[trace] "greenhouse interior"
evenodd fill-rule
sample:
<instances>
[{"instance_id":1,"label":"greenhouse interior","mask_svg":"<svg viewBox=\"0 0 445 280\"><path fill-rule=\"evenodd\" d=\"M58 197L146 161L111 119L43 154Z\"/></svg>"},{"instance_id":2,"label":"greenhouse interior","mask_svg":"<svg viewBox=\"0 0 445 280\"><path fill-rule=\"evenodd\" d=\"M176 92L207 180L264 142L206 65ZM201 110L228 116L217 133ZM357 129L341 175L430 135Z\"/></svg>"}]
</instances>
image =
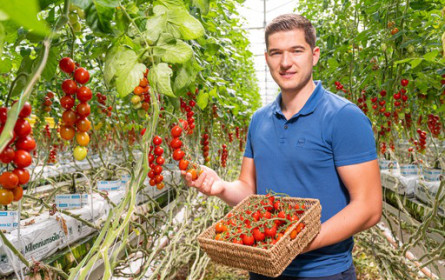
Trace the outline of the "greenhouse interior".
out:
<instances>
[{"instance_id":1,"label":"greenhouse interior","mask_svg":"<svg viewBox=\"0 0 445 280\"><path fill-rule=\"evenodd\" d=\"M229 280L242 279L343 279L376 280L445 279L445 0L309 0L305 1L279 0L5 0L0 5L0 238L0 279L115 279Z\"/></svg>"}]
</instances>

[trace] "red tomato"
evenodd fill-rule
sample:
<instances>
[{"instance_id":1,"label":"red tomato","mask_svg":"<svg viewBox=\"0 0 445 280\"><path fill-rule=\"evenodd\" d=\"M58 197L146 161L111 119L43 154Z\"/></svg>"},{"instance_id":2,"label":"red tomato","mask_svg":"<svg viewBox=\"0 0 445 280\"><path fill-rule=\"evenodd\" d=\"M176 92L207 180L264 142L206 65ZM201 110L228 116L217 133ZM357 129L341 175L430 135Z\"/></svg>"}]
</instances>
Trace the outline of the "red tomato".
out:
<instances>
[{"instance_id":1,"label":"red tomato","mask_svg":"<svg viewBox=\"0 0 445 280\"><path fill-rule=\"evenodd\" d=\"M7 111L8 111L6 107L0 107L0 124L2 124L6 123L7 117Z\"/></svg>"},{"instance_id":2,"label":"red tomato","mask_svg":"<svg viewBox=\"0 0 445 280\"><path fill-rule=\"evenodd\" d=\"M75 131L73 127L71 126L61 126L60 128L60 132L59 132L62 139L66 140L70 140L74 138L75 134Z\"/></svg>"},{"instance_id":3,"label":"red tomato","mask_svg":"<svg viewBox=\"0 0 445 280\"><path fill-rule=\"evenodd\" d=\"M161 156L158 156L156 160L156 163L159 165L163 165L165 163L165 159Z\"/></svg>"},{"instance_id":4,"label":"red tomato","mask_svg":"<svg viewBox=\"0 0 445 280\"><path fill-rule=\"evenodd\" d=\"M87 83L89 81L90 77L89 73L85 68L81 67L80 67L76 69L74 73L74 78L78 83L83 84Z\"/></svg>"},{"instance_id":5,"label":"red tomato","mask_svg":"<svg viewBox=\"0 0 445 280\"><path fill-rule=\"evenodd\" d=\"M155 175L157 175L161 174L163 169L162 166L158 165L156 165L153 170Z\"/></svg>"},{"instance_id":6,"label":"red tomato","mask_svg":"<svg viewBox=\"0 0 445 280\"><path fill-rule=\"evenodd\" d=\"M155 146L154 153L155 155L160 156L163 154L164 150L162 147L157 146L156 148Z\"/></svg>"},{"instance_id":7,"label":"red tomato","mask_svg":"<svg viewBox=\"0 0 445 280\"><path fill-rule=\"evenodd\" d=\"M68 95L67 95L63 97L62 97L60 101L61 106L66 109L68 110L72 108L73 107L75 102L74 98Z\"/></svg>"},{"instance_id":8,"label":"red tomato","mask_svg":"<svg viewBox=\"0 0 445 280\"><path fill-rule=\"evenodd\" d=\"M179 169L182 170L186 170L189 164L189 162L187 160L181 159L179 163Z\"/></svg>"},{"instance_id":9,"label":"red tomato","mask_svg":"<svg viewBox=\"0 0 445 280\"><path fill-rule=\"evenodd\" d=\"M30 134L32 130L31 126L27 120L23 119L18 119L15 125L14 130L18 137L25 137Z\"/></svg>"},{"instance_id":10,"label":"red tomato","mask_svg":"<svg viewBox=\"0 0 445 280\"><path fill-rule=\"evenodd\" d=\"M252 246L254 244L255 240L252 234L248 233L249 234L244 234L242 238L243 244L248 246Z\"/></svg>"},{"instance_id":11,"label":"red tomato","mask_svg":"<svg viewBox=\"0 0 445 280\"><path fill-rule=\"evenodd\" d=\"M5 189L0 189L0 204L5 205L5 206L9 204L13 201L14 197L13 193L9 190Z\"/></svg>"},{"instance_id":12,"label":"red tomato","mask_svg":"<svg viewBox=\"0 0 445 280\"><path fill-rule=\"evenodd\" d=\"M90 114L91 110L90 105L89 105L86 103L81 103L77 105L76 110L77 114L78 114L83 117L87 117Z\"/></svg>"},{"instance_id":13,"label":"red tomato","mask_svg":"<svg viewBox=\"0 0 445 280\"><path fill-rule=\"evenodd\" d=\"M18 178L20 186L21 185L25 184L29 181L30 177L30 175L27 169L21 168L17 168L13 170L13 172Z\"/></svg>"},{"instance_id":14,"label":"red tomato","mask_svg":"<svg viewBox=\"0 0 445 280\"><path fill-rule=\"evenodd\" d=\"M182 132L182 128L179 126L178 125L174 126L171 130L171 133L172 137L176 138L181 136Z\"/></svg>"},{"instance_id":15,"label":"red tomato","mask_svg":"<svg viewBox=\"0 0 445 280\"><path fill-rule=\"evenodd\" d=\"M77 90L77 85L75 81L70 79L66 79L62 84L62 89L66 94L71 95L75 94Z\"/></svg>"},{"instance_id":16,"label":"red tomato","mask_svg":"<svg viewBox=\"0 0 445 280\"><path fill-rule=\"evenodd\" d=\"M24 118L28 117L31 113L32 112L32 108L30 104L31 103L26 102L25 103L21 111L20 110L19 118Z\"/></svg>"},{"instance_id":17,"label":"red tomato","mask_svg":"<svg viewBox=\"0 0 445 280\"><path fill-rule=\"evenodd\" d=\"M14 159L15 153L14 149L8 146L7 146L0 155L0 161L3 163L7 164L11 162Z\"/></svg>"},{"instance_id":18,"label":"red tomato","mask_svg":"<svg viewBox=\"0 0 445 280\"><path fill-rule=\"evenodd\" d=\"M270 227L265 226L265 228L264 232L267 237L275 238L276 233L277 229L275 225L274 225Z\"/></svg>"},{"instance_id":19,"label":"red tomato","mask_svg":"<svg viewBox=\"0 0 445 280\"><path fill-rule=\"evenodd\" d=\"M401 81L401 85L404 87L406 87L408 84L410 82L406 79L402 79Z\"/></svg>"},{"instance_id":20,"label":"red tomato","mask_svg":"<svg viewBox=\"0 0 445 280\"><path fill-rule=\"evenodd\" d=\"M264 232L262 232L259 228L255 228L253 231L254 240L255 239L258 243L258 241L262 241L264 240L266 236L265 236Z\"/></svg>"},{"instance_id":21,"label":"red tomato","mask_svg":"<svg viewBox=\"0 0 445 280\"><path fill-rule=\"evenodd\" d=\"M59 62L59 66L62 71L69 74L73 72L75 68L75 64L73 60L72 59L68 57L63 57Z\"/></svg>"},{"instance_id":22,"label":"red tomato","mask_svg":"<svg viewBox=\"0 0 445 280\"><path fill-rule=\"evenodd\" d=\"M74 125L76 123L77 117L75 112L71 110L66 110L62 115L62 120L65 125L70 126Z\"/></svg>"},{"instance_id":23,"label":"red tomato","mask_svg":"<svg viewBox=\"0 0 445 280\"><path fill-rule=\"evenodd\" d=\"M176 149L173 153L173 159L177 161L179 161L184 157L185 153L180 149Z\"/></svg>"},{"instance_id":24,"label":"red tomato","mask_svg":"<svg viewBox=\"0 0 445 280\"><path fill-rule=\"evenodd\" d=\"M17 175L11 172L5 171L7 172L3 172L0 176L0 186L1 184L4 189L12 189L16 187L19 183L19 179Z\"/></svg>"},{"instance_id":25,"label":"red tomato","mask_svg":"<svg viewBox=\"0 0 445 280\"><path fill-rule=\"evenodd\" d=\"M19 138L15 144L17 150L18 149L24 150L29 152L33 151L36 147L36 143L32 136L27 135L29 136Z\"/></svg>"},{"instance_id":26,"label":"red tomato","mask_svg":"<svg viewBox=\"0 0 445 280\"><path fill-rule=\"evenodd\" d=\"M80 118L82 119L78 119L76 123L76 127L79 132L86 132L90 130L91 128L91 122L86 118Z\"/></svg>"},{"instance_id":27,"label":"red tomato","mask_svg":"<svg viewBox=\"0 0 445 280\"><path fill-rule=\"evenodd\" d=\"M12 191L13 195L13 201L19 201L23 196L23 188L20 186L15 187Z\"/></svg>"},{"instance_id":28,"label":"red tomato","mask_svg":"<svg viewBox=\"0 0 445 280\"><path fill-rule=\"evenodd\" d=\"M83 86L77 90L77 97L80 102L86 102L90 100L91 100L92 96L92 92L89 87Z\"/></svg>"},{"instance_id":29,"label":"red tomato","mask_svg":"<svg viewBox=\"0 0 445 280\"><path fill-rule=\"evenodd\" d=\"M159 175L161 174L157 175L156 175L154 179L156 183L157 184L161 183L163 180L163 175Z\"/></svg>"},{"instance_id":30,"label":"red tomato","mask_svg":"<svg viewBox=\"0 0 445 280\"><path fill-rule=\"evenodd\" d=\"M153 139L153 144L157 146L161 145L162 141L162 138L159 136L155 136Z\"/></svg>"},{"instance_id":31,"label":"red tomato","mask_svg":"<svg viewBox=\"0 0 445 280\"><path fill-rule=\"evenodd\" d=\"M176 149L182 148L181 147L182 145L182 141L180 139L176 137L177 138L173 138L170 143L171 148Z\"/></svg>"},{"instance_id":32,"label":"red tomato","mask_svg":"<svg viewBox=\"0 0 445 280\"><path fill-rule=\"evenodd\" d=\"M22 150L17 150L15 154L14 160L14 164L18 167L21 168L28 167L32 162L32 158L28 151Z\"/></svg>"}]
</instances>

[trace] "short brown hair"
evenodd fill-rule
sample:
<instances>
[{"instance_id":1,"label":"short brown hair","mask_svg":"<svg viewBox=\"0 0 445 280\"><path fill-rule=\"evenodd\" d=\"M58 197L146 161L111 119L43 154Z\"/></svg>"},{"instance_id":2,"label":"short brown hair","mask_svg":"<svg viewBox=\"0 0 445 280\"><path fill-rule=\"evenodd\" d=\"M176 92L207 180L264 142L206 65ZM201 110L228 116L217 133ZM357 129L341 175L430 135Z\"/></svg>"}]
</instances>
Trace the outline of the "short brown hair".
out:
<instances>
[{"instance_id":1,"label":"short brown hair","mask_svg":"<svg viewBox=\"0 0 445 280\"><path fill-rule=\"evenodd\" d=\"M315 47L316 37L316 32L310 21L304 17L300 15L294 14L285 14L277 17L270 22L266 27L265 31L265 35L266 49L268 49L268 37L273 34L277 32L284 31L290 31L295 29L299 29L303 30L305 35L305 39L312 49Z\"/></svg>"}]
</instances>

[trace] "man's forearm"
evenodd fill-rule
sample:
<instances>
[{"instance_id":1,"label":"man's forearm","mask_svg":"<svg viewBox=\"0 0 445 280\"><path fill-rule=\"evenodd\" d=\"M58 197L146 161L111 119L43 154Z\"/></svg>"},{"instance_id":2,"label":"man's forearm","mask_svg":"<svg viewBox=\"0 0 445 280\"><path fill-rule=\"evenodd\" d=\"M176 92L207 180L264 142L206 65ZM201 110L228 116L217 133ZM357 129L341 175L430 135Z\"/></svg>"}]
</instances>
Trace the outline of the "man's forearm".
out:
<instances>
[{"instance_id":1,"label":"man's forearm","mask_svg":"<svg viewBox=\"0 0 445 280\"><path fill-rule=\"evenodd\" d=\"M357 233L375 225L380 220L381 212L369 208L365 206L360 202L351 203L349 205L328 220L323 223L319 234L313 241L304 251L305 252L310 251L334 244L342 241Z\"/></svg>"},{"instance_id":2,"label":"man's forearm","mask_svg":"<svg viewBox=\"0 0 445 280\"><path fill-rule=\"evenodd\" d=\"M235 206L236 205L240 202L246 197L250 195L255 193L255 192L254 188L253 188L246 183L240 180L232 181L234 182L228 182L222 180L216 183L221 184L224 188L223 192L217 196L223 200L228 204L231 206Z\"/></svg>"}]
</instances>

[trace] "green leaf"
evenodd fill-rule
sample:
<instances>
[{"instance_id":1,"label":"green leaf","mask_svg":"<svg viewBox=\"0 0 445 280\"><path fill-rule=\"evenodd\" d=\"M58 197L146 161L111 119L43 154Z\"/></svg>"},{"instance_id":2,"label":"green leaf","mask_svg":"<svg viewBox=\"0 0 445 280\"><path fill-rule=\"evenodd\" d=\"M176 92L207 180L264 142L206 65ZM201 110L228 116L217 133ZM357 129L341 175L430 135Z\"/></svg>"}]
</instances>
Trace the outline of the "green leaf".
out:
<instances>
[{"instance_id":1,"label":"green leaf","mask_svg":"<svg viewBox=\"0 0 445 280\"><path fill-rule=\"evenodd\" d=\"M410 62L412 69L416 68L423 60L422 58L417 58L415 59L414 59Z\"/></svg>"},{"instance_id":2,"label":"green leaf","mask_svg":"<svg viewBox=\"0 0 445 280\"><path fill-rule=\"evenodd\" d=\"M168 66L168 64L164 63L160 63L158 64L153 66L150 70L148 75L148 79L150 83L151 86L154 87L155 91L159 93L164 94L168 96L175 97L172 90L170 80L172 75L172 71Z\"/></svg>"},{"instance_id":3,"label":"green leaf","mask_svg":"<svg viewBox=\"0 0 445 280\"><path fill-rule=\"evenodd\" d=\"M11 70L12 66L12 60L8 58L3 58L5 59L0 60L0 73L7 73Z\"/></svg>"},{"instance_id":4,"label":"green leaf","mask_svg":"<svg viewBox=\"0 0 445 280\"><path fill-rule=\"evenodd\" d=\"M119 94L119 97L123 98L133 91L134 88L139 85L140 81L144 76L143 75L146 70L146 66L141 63L137 63L130 67L126 68L119 72L116 80L116 84L117 90Z\"/></svg>"},{"instance_id":5,"label":"green leaf","mask_svg":"<svg viewBox=\"0 0 445 280\"><path fill-rule=\"evenodd\" d=\"M333 57L332 57L328 59L328 64L331 69L336 69L339 65L339 64L335 58Z\"/></svg>"},{"instance_id":6,"label":"green leaf","mask_svg":"<svg viewBox=\"0 0 445 280\"><path fill-rule=\"evenodd\" d=\"M54 47L53 46L50 50L47 62L44 69L42 73L42 76L44 79L49 81L53 79L56 73L57 68L59 59L60 51L58 48ZM43 50L42 48L41 54L39 57L43 56Z\"/></svg>"},{"instance_id":7,"label":"green leaf","mask_svg":"<svg viewBox=\"0 0 445 280\"><path fill-rule=\"evenodd\" d=\"M394 62L394 65L396 65L409 62L413 60L413 58L408 58Z\"/></svg>"},{"instance_id":8,"label":"green leaf","mask_svg":"<svg viewBox=\"0 0 445 280\"><path fill-rule=\"evenodd\" d=\"M210 90L209 95L209 96L213 97L217 97L218 93L217 95L217 89L216 87L212 88L212 90Z\"/></svg>"},{"instance_id":9,"label":"green leaf","mask_svg":"<svg viewBox=\"0 0 445 280\"><path fill-rule=\"evenodd\" d=\"M203 110L207 107L209 98L209 93L206 92L201 90L198 95L197 100L197 105L201 108L199 109Z\"/></svg>"},{"instance_id":10,"label":"green leaf","mask_svg":"<svg viewBox=\"0 0 445 280\"><path fill-rule=\"evenodd\" d=\"M5 39L5 30L2 23L0 21L0 58L3 53L3 47Z\"/></svg>"},{"instance_id":11,"label":"green leaf","mask_svg":"<svg viewBox=\"0 0 445 280\"><path fill-rule=\"evenodd\" d=\"M433 50L435 51L432 51L424 55L423 58L428 61L433 62L434 62L434 61L437 56L439 52L438 50Z\"/></svg>"},{"instance_id":12,"label":"green leaf","mask_svg":"<svg viewBox=\"0 0 445 280\"><path fill-rule=\"evenodd\" d=\"M181 90L189 86L196 78L197 73L203 69L201 68L197 68L197 63L195 59L191 59L180 68L177 72L173 85L174 92L180 91Z\"/></svg>"},{"instance_id":13,"label":"green leaf","mask_svg":"<svg viewBox=\"0 0 445 280\"><path fill-rule=\"evenodd\" d=\"M138 57L136 53L132 50L121 47L113 48L108 52L105 60L104 77L106 82L110 83L115 76L115 81L116 87L120 97L122 98L132 92L134 88L138 85L143 76L144 71L145 73L146 67L144 64L138 63Z\"/></svg>"},{"instance_id":14,"label":"green leaf","mask_svg":"<svg viewBox=\"0 0 445 280\"><path fill-rule=\"evenodd\" d=\"M119 5L118 1L110 0L93 0L90 6L85 10L86 14L86 21L89 27L95 32L103 33L107 33L112 34L112 29L111 25L113 18L114 13L116 10L115 8Z\"/></svg>"},{"instance_id":15,"label":"green leaf","mask_svg":"<svg viewBox=\"0 0 445 280\"><path fill-rule=\"evenodd\" d=\"M191 40L196 39L204 35L204 29L200 21L192 16L184 9L175 8L168 11L168 24L177 28L180 33L182 38L186 40Z\"/></svg>"},{"instance_id":16,"label":"green leaf","mask_svg":"<svg viewBox=\"0 0 445 280\"><path fill-rule=\"evenodd\" d=\"M61 0L39 0L39 5L41 10L43 10L47 8L50 4L58 4L64 2Z\"/></svg>"},{"instance_id":17,"label":"green leaf","mask_svg":"<svg viewBox=\"0 0 445 280\"><path fill-rule=\"evenodd\" d=\"M41 20L41 21L38 20L37 15L40 10L39 5L37 0L7 0L2 2L0 9L2 11L8 15L10 19L17 23L18 25L22 26L30 31L39 35L44 36L49 33L49 29L45 21ZM21 6L23 8L17 8Z\"/></svg>"},{"instance_id":18,"label":"green leaf","mask_svg":"<svg viewBox=\"0 0 445 280\"><path fill-rule=\"evenodd\" d=\"M193 5L199 8L202 14L206 15L209 11L209 0L192 0L192 5Z\"/></svg>"},{"instance_id":19,"label":"green leaf","mask_svg":"<svg viewBox=\"0 0 445 280\"><path fill-rule=\"evenodd\" d=\"M165 30L166 30L167 18L167 13L164 11L159 11L158 13L151 17L147 17L146 27L146 31L144 31L144 35L147 40L151 42L148 43L152 44L157 41L161 33Z\"/></svg>"},{"instance_id":20,"label":"green leaf","mask_svg":"<svg viewBox=\"0 0 445 280\"><path fill-rule=\"evenodd\" d=\"M115 76L116 72L115 62L118 56L119 50L120 49L116 47L112 47L114 48L109 49L106 55L105 60L104 74L105 82L109 85L114 76Z\"/></svg>"},{"instance_id":21,"label":"green leaf","mask_svg":"<svg viewBox=\"0 0 445 280\"><path fill-rule=\"evenodd\" d=\"M193 51L189 45L182 41L178 39L173 38L169 33L163 33L160 37L157 45L154 49L154 54L160 56L163 61L169 63L184 63L188 61L192 57Z\"/></svg>"},{"instance_id":22,"label":"green leaf","mask_svg":"<svg viewBox=\"0 0 445 280\"><path fill-rule=\"evenodd\" d=\"M80 8L84 10L88 8L92 3L92 0L71 0L71 4L72 4L79 7Z\"/></svg>"}]
</instances>

